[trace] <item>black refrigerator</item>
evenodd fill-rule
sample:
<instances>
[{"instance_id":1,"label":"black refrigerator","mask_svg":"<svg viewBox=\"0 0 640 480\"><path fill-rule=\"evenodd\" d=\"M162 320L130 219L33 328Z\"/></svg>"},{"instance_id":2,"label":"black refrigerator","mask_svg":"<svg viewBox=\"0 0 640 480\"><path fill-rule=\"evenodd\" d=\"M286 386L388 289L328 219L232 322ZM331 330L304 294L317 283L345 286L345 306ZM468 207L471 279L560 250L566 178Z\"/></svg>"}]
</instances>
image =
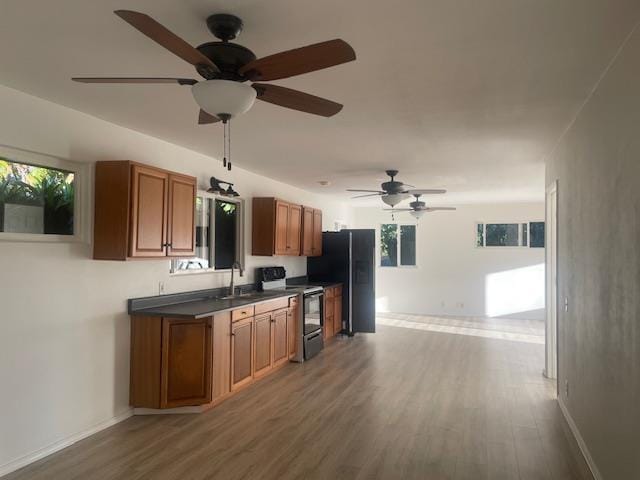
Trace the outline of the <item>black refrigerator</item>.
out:
<instances>
[{"instance_id":1,"label":"black refrigerator","mask_svg":"<svg viewBox=\"0 0 640 480\"><path fill-rule=\"evenodd\" d=\"M307 274L310 283L317 282L339 282L343 284L343 310L342 314L344 330L349 336L359 332L375 333L375 229L345 229L338 232L323 232L322 245L323 256L307 258Z\"/></svg>"}]
</instances>

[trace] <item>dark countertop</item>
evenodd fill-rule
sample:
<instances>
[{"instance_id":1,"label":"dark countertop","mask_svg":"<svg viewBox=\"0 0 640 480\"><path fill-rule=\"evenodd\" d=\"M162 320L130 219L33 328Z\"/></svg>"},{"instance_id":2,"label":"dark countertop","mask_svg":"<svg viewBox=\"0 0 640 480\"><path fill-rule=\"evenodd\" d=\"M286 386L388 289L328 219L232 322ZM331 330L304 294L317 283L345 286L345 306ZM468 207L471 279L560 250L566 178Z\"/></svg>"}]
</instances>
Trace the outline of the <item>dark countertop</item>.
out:
<instances>
[{"instance_id":1,"label":"dark countertop","mask_svg":"<svg viewBox=\"0 0 640 480\"><path fill-rule=\"evenodd\" d=\"M204 290L199 299L192 297L198 292L187 292L183 294L175 294L174 303L167 303L145 307L143 302L152 303L157 297L148 297L148 299L135 299L129 302L129 315L181 318L203 318L248 305L261 303L278 298L298 295L302 290L291 289L271 290L263 292L254 292L231 299L216 298L210 294L207 298ZM186 295L191 295L191 299L184 300ZM136 301L141 307L136 307ZM183 295L182 300L178 295Z\"/></svg>"}]
</instances>

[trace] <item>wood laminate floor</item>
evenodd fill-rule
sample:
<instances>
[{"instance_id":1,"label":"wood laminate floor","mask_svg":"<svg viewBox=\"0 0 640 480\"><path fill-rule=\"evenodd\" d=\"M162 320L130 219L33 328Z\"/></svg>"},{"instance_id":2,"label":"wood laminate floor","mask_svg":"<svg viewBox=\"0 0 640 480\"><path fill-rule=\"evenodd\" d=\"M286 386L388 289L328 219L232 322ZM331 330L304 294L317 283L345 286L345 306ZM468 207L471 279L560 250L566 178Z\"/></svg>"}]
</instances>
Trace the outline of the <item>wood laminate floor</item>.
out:
<instances>
[{"instance_id":1,"label":"wood laminate floor","mask_svg":"<svg viewBox=\"0 0 640 480\"><path fill-rule=\"evenodd\" d=\"M460 325L456 319L407 317L379 319L378 334L336 339L314 360L302 365L292 364L243 391L220 406L202 415L136 416L8 476L5 480L144 479L164 480L203 479L476 479L582 479L563 430L561 416L554 400L554 384L541 376L545 346L528 338L517 340L478 334L490 324ZM504 323L503 332L514 333L513 328L532 327L522 323ZM435 324L443 331L411 325ZM500 332L495 325L488 330ZM406 324L390 325L398 320Z\"/></svg>"}]
</instances>

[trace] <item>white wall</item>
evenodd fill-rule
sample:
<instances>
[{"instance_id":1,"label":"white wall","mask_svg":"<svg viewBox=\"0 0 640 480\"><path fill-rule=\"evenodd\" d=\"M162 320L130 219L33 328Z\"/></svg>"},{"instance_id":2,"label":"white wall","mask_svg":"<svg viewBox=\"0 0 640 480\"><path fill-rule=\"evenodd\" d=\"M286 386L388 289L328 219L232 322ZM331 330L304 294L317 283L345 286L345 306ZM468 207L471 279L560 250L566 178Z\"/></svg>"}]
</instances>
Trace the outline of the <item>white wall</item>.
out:
<instances>
[{"instance_id":1,"label":"white wall","mask_svg":"<svg viewBox=\"0 0 640 480\"><path fill-rule=\"evenodd\" d=\"M608 69L597 87L547 162L547 183L558 180L558 297L562 307L564 297L568 298L568 312L561 307L558 312L558 363L559 399L571 421L597 479L640 479L640 321L640 23Z\"/></svg>"},{"instance_id":2,"label":"white wall","mask_svg":"<svg viewBox=\"0 0 640 480\"><path fill-rule=\"evenodd\" d=\"M475 248L475 222L520 222L544 220L544 203L530 204L460 205L457 211L427 212L420 221L417 230L417 268L400 268L380 267L379 228L380 223L391 223L391 215L380 208L354 208L353 221L355 228L375 228L377 247L376 295L379 310L401 313L436 314L474 316L505 316L513 318L544 318L544 248ZM396 215L396 222L414 223L411 216L406 213Z\"/></svg>"},{"instance_id":3,"label":"white wall","mask_svg":"<svg viewBox=\"0 0 640 480\"><path fill-rule=\"evenodd\" d=\"M91 246L87 244L0 243L0 384L3 388L0 398L0 475L22 464L26 456L128 412L129 352L129 320L126 314L126 298L158 294L158 281L165 281L166 293L223 286L228 283L228 274L207 274L169 277L169 262L165 260L114 262L91 260ZM247 199L256 196L276 196L323 209L324 229L332 229L334 220L349 221L349 208L324 196L316 195L236 168L231 172L224 171L219 161L78 112L4 87L0 87L0 144L83 162L112 159L129 159L197 176L202 187L211 175L235 181L237 190ZM249 257L250 239L246 241L248 281L252 281L254 266L284 264L290 276L306 274L305 258ZM251 204L247 201L246 232L250 232Z\"/></svg>"}]
</instances>

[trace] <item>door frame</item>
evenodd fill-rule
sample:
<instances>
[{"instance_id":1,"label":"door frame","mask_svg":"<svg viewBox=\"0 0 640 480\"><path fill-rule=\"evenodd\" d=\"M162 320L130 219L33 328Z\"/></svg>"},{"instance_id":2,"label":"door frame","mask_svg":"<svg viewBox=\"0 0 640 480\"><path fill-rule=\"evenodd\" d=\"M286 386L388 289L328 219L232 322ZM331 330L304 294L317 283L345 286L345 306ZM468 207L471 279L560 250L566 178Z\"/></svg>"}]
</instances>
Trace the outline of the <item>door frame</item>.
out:
<instances>
[{"instance_id":1,"label":"door frame","mask_svg":"<svg viewBox=\"0 0 640 480\"><path fill-rule=\"evenodd\" d=\"M557 256L558 238L558 181L556 180L547 186L545 198L546 223L545 254L546 298L545 359L545 367L544 374L547 378L556 379L558 367L558 344L557 340L558 334L558 268Z\"/></svg>"}]
</instances>

